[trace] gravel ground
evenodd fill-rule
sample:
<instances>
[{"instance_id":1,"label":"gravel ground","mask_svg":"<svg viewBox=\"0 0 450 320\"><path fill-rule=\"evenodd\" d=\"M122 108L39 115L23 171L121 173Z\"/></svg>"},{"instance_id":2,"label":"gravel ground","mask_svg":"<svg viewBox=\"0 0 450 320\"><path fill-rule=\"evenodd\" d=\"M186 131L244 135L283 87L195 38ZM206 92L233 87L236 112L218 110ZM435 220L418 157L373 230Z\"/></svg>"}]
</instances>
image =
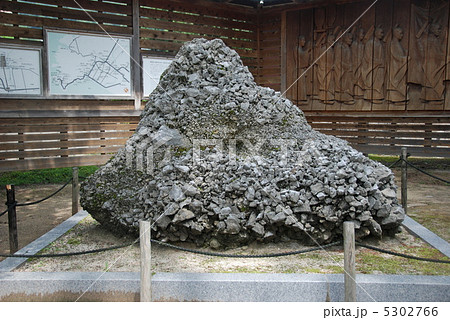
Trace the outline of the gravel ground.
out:
<instances>
[{"instance_id":1,"label":"gravel ground","mask_svg":"<svg viewBox=\"0 0 450 320\"><path fill-rule=\"evenodd\" d=\"M243 259L212 257L182 252L153 244L152 249L152 268L154 272L211 272L282 273L342 273L343 259L343 252L341 247L335 247L322 251L284 257ZM31 271L44 271L48 272L65 271L81 271L88 272L111 271L139 271L140 265L138 243L125 248L102 253L81 256L38 259L33 259L17 270L18 272ZM130 237L118 238L103 228L89 216L68 233L45 249L42 253L73 252L100 248L134 241ZM409 260L378 253L362 248L357 248L358 272L365 273L382 274L387 266L390 273L405 274L441 274L450 275L450 267L446 265L442 268L430 267L431 263L413 263ZM438 258L443 258L436 250L430 248L420 240L403 231L395 237L381 240L370 240L366 242L387 249L410 254ZM276 253L303 249L308 248L295 242L285 242L276 244L269 244L253 243L248 246L222 251L226 253L245 254L259 254ZM372 265L372 261L366 261L368 257L378 257L386 261L377 267ZM184 243L180 246L195 248L195 246ZM392 270L388 267L394 267L398 270Z\"/></svg>"},{"instance_id":2,"label":"gravel ground","mask_svg":"<svg viewBox=\"0 0 450 320\"><path fill-rule=\"evenodd\" d=\"M342 248L330 248L326 252L320 251L299 255L277 258L242 259L210 257L192 254L154 245L152 249L152 264L154 272L269 272L292 273L342 273L343 257ZM446 240L450 240L450 187L410 170L409 176L408 203L409 214ZM82 256L58 258L32 259L16 271L20 272L29 271L139 271L139 245L135 244L125 248L107 252ZM372 273L450 275L450 264L439 264L409 260L375 252L364 248L357 248L357 273ZM35 207L20 207L19 222L19 240L26 238L32 240L51 229L51 223L56 224L70 216L70 188L65 192ZM63 252L74 252L132 242L134 239L125 237L121 238L115 236L103 228L89 216L65 235L42 251L42 253ZM417 256L440 259L444 259L443 255L423 242L404 231L393 238L385 238L381 240L367 240L368 244ZM307 248L296 242L284 242L276 244L266 244L254 243L241 248L226 250L225 253L251 254L283 252ZM56 185L19 187L18 201L27 201L37 199L48 194L57 187ZM0 221L2 235L0 243L3 247L2 252L7 252L7 217L3 216ZM450 180L450 171L432 171L439 176ZM196 246L183 243L182 246L194 248ZM399 178L399 170L395 169L395 174Z\"/></svg>"}]
</instances>

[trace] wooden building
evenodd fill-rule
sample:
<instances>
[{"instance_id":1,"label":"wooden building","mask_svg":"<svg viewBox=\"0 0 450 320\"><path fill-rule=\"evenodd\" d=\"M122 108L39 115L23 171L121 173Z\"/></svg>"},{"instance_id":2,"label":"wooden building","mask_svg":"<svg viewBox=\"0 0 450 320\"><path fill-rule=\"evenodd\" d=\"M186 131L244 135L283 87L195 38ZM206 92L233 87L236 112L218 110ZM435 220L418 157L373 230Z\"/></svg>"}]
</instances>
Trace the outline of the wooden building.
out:
<instances>
[{"instance_id":1,"label":"wooden building","mask_svg":"<svg viewBox=\"0 0 450 320\"><path fill-rule=\"evenodd\" d=\"M320 131L344 138L365 153L398 154L401 147L406 145L411 155L450 157L450 45L449 0L337 0L333 1L311 0L45 0L0 0L0 171L98 164L104 164L133 132L145 102L145 76L139 67L142 62L157 63L172 58L183 43L197 37L220 38L239 53L258 83L282 92L303 110L312 126ZM111 36L121 40L129 56L128 67L106 65L130 83L119 91L64 92L68 86L87 77L85 59L89 54L80 49L83 42L99 45ZM105 63L97 62L89 68L89 73L103 89L108 87L107 79L103 78ZM56 45L71 39L64 50ZM75 58L70 63L59 61L65 52L65 59ZM116 59L124 59L118 52ZM67 75L69 68L73 78Z\"/></svg>"}]
</instances>

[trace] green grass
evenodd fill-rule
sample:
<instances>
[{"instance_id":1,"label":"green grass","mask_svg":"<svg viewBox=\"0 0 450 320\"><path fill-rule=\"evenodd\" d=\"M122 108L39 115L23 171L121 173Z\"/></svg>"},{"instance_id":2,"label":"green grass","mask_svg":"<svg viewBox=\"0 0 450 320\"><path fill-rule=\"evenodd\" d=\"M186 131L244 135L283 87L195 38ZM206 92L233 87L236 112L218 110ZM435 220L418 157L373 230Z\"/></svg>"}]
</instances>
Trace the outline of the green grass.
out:
<instances>
[{"instance_id":1,"label":"green grass","mask_svg":"<svg viewBox=\"0 0 450 320\"><path fill-rule=\"evenodd\" d=\"M72 176L72 168L55 168L53 169L41 169L37 170L23 171L1 172L0 175L0 185L5 185L9 184L16 185L44 184L58 184L67 182ZM80 179L86 177L95 172L99 168L96 166L86 166L82 167L79 167L79 175Z\"/></svg>"},{"instance_id":2,"label":"green grass","mask_svg":"<svg viewBox=\"0 0 450 320\"><path fill-rule=\"evenodd\" d=\"M450 169L450 158L437 158L415 157L408 157L408 161L417 166L423 169L431 169L446 170ZM369 154L369 158L375 161L381 162L383 164L388 166L398 160L400 156L377 155L373 154ZM400 164L397 165L400 166Z\"/></svg>"},{"instance_id":3,"label":"green grass","mask_svg":"<svg viewBox=\"0 0 450 320\"><path fill-rule=\"evenodd\" d=\"M356 260L357 272L367 274L377 272L385 274L413 274L436 275L450 275L450 264L442 264L409 259L398 257L384 255L377 252L366 250L361 250L356 256ZM415 256L443 260L449 260L441 255L438 251L432 248L416 247L407 247L402 250L396 250L396 251Z\"/></svg>"},{"instance_id":4,"label":"green grass","mask_svg":"<svg viewBox=\"0 0 450 320\"><path fill-rule=\"evenodd\" d=\"M369 158L375 161L377 161L383 163L392 163L398 160L400 158L397 156L389 156L377 155L369 154Z\"/></svg>"}]
</instances>

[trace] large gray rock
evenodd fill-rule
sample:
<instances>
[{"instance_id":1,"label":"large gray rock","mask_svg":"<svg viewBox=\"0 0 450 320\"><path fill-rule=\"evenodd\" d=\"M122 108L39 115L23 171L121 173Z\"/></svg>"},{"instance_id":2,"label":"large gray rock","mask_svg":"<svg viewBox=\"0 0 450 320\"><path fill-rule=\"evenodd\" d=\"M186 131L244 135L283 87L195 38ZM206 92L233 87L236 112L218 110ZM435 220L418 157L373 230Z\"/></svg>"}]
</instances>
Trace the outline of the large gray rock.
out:
<instances>
[{"instance_id":1,"label":"large gray rock","mask_svg":"<svg viewBox=\"0 0 450 320\"><path fill-rule=\"evenodd\" d=\"M395 231L404 218L404 213L395 196L396 188L392 172L384 166L369 159L348 145L346 141L314 131L307 123L301 110L274 90L256 85L252 75L236 53L219 40L196 39L184 45L160 80L160 85L151 95L135 133L115 156L81 185L81 205L98 221L115 232L130 232L138 234L138 222L142 219L154 221L152 237L168 241L188 241L213 247L239 245L254 241L276 241L289 238L309 243L326 243L341 238L343 221L355 221L358 237L370 235L380 236Z\"/></svg>"}]
</instances>

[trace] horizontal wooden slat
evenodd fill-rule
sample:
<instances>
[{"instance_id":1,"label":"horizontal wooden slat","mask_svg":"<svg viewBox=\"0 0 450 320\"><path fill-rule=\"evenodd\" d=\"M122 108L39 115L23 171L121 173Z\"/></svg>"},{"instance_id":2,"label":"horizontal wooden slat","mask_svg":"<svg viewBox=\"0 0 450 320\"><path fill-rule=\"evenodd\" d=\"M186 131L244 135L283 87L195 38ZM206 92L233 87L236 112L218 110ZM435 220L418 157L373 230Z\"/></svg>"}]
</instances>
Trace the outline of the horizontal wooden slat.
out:
<instances>
[{"instance_id":1,"label":"horizontal wooden slat","mask_svg":"<svg viewBox=\"0 0 450 320\"><path fill-rule=\"evenodd\" d=\"M260 55L259 56L263 59L267 57L269 58L280 57L280 51L278 48L270 49L272 48L267 48L265 49L260 51Z\"/></svg>"},{"instance_id":2,"label":"horizontal wooden slat","mask_svg":"<svg viewBox=\"0 0 450 320\"><path fill-rule=\"evenodd\" d=\"M53 158L51 157L43 159L33 159L0 161L0 171L24 171L29 170L49 168L70 167L78 166L97 165L102 165L106 163L111 157L111 155L96 155L92 156L64 157Z\"/></svg>"},{"instance_id":3,"label":"horizontal wooden slat","mask_svg":"<svg viewBox=\"0 0 450 320\"><path fill-rule=\"evenodd\" d=\"M13 37L20 38L34 38L41 39L42 37L42 29L30 28L21 27L13 26L4 26L0 25L0 35L3 36Z\"/></svg>"},{"instance_id":4,"label":"horizontal wooden slat","mask_svg":"<svg viewBox=\"0 0 450 320\"><path fill-rule=\"evenodd\" d=\"M46 119L51 118L56 118L73 119L78 118L80 119L85 118L89 118L98 117L102 119L109 119L116 118L120 119L133 118L140 116L140 111L132 110L105 110L107 111L99 110L82 110L80 111L64 110L46 111L48 110L38 111L33 110L27 111L13 111L0 111L0 119L4 120L9 119L18 119L27 118L25 119L44 118Z\"/></svg>"},{"instance_id":5,"label":"horizontal wooden slat","mask_svg":"<svg viewBox=\"0 0 450 320\"><path fill-rule=\"evenodd\" d=\"M58 133L50 133L28 134L18 134L10 135L0 134L0 142L20 141L25 142L33 141L50 140L60 140L83 139L92 139L109 138L128 137L133 133L129 131L113 131L105 132L99 131L97 132L92 132Z\"/></svg>"},{"instance_id":6,"label":"horizontal wooden slat","mask_svg":"<svg viewBox=\"0 0 450 320\"><path fill-rule=\"evenodd\" d=\"M58 132L81 131L87 131L110 130L134 130L137 125L137 120L133 123L116 123L112 124L104 123L78 124L50 125L40 125L36 124L32 125L28 125L0 126L0 133L24 133L51 132Z\"/></svg>"},{"instance_id":7,"label":"horizontal wooden slat","mask_svg":"<svg viewBox=\"0 0 450 320\"><path fill-rule=\"evenodd\" d=\"M31 125L40 123L43 124L69 124L73 123L84 124L112 123L116 123L131 122L136 121L136 117L112 117L103 119L100 117L94 117L72 118L25 118L19 119L15 118L9 119L0 118L0 125L26 125L31 124Z\"/></svg>"},{"instance_id":8,"label":"horizontal wooden slat","mask_svg":"<svg viewBox=\"0 0 450 320\"><path fill-rule=\"evenodd\" d=\"M281 90L280 87L281 83L279 80L279 79L272 78L265 76L267 77L260 77L260 81L262 86L269 87L274 90L276 91L280 91ZM272 85L278 85L278 89L277 89Z\"/></svg>"},{"instance_id":9,"label":"horizontal wooden slat","mask_svg":"<svg viewBox=\"0 0 450 320\"><path fill-rule=\"evenodd\" d=\"M394 145L405 146L409 145L418 146L441 147L450 147L450 140L443 140L441 139L437 140L425 139L417 138L419 139L396 138L383 138L377 137L379 138L357 137L349 137L345 139L352 143L362 144L379 145Z\"/></svg>"},{"instance_id":10,"label":"horizontal wooden slat","mask_svg":"<svg viewBox=\"0 0 450 320\"><path fill-rule=\"evenodd\" d=\"M154 39L172 41L189 41L197 37L202 37L206 39L210 39L221 38L228 46L233 47L247 48L252 49L256 49L257 45L255 41L248 41L237 40L226 38L220 35L220 31L214 36L214 30L209 27L205 27L205 30L197 30L197 28L189 28L191 30L189 34L183 33L178 30L176 32L166 31L153 30L149 29L140 29L140 35L141 39L145 39L149 38Z\"/></svg>"},{"instance_id":11,"label":"horizontal wooden slat","mask_svg":"<svg viewBox=\"0 0 450 320\"><path fill-rule=\"evenodd\" d=\"M280 69L281 68L265 68L265 67L261 70L260 71L260 75L264 77L278 77L278 76Z\"/></svg>"},{"instance_id":12,"label":"horizontal wooden slat","mask_svg":"<svg viewBox=\"0 0 450 320\"><path fill-rule=\"evenodd\" d=\"M359 137L357 136L370 137L384 137L389 138L393 137L397 137L400 135L395 131L387 131L389 130L381 131L377 131L366 129L368 130L352 130L326 129L319 129L321 132L329 135L342 136L354 136ZM413 137L424 138L441 138L450 139L450 132L425 132L411 131L409 132L401 132L401 136L406 138L410 137L415 138ZM311 127L315 128L313 123Z\"/></svg>"},{"instance_id":13,"label":"horizontal wooden slat","mask_svg":"<svg viewBox=\"0 0 450 320\"><path fill-rule=\"evenodd\" d=\"M183 44L182 42L164 41L155 40L147 39L142 39L141 37L140 42L140 46L143 48L149 48L155 50L167 50L172 51L175 53L180 49Z\"/></svg>"},{"instance_id":14,"label":"horizontal wooden slat","mask_svg":"<svg viewBox=\"0 0 450 320\"><path fill-rule=\"evenodd\" d=\"M100 6L103 12L124 14L131 15L132 10L131 7L131 1L123 2L120 4L118 3L122 1L107 2L103 1L100 4L98 1L84 0L77 0L76 2L73 0L35 0L30 2L32 2L52 5L63 6L61 7L80 9L80 7L86 10L99 10Z\"/></svg>"},{"instance_id":15,"label":"horizontal wooden slat","mask_svg":"<svg viewBox=\"0 0 450 320\"><path fill-rule=\"evenodd\" d=\"M83 10L73 10L69 8L63 8L37 5L23 2L18 2L2 1L0 4L0 10L24 13L29 14L46 16L47 17L56 17L62 19L69 19L90 21L94 20L99 23L110 23L130 26L132 24L132 20L131 16L126 16L106 14L90 11L88 16Z\"/></svg>"},{"instance_id":16,"label":"horizontal wooden slat","mask_svg":"<svg viewBox=\"0 0 450 320\"><path fill-rule=\"evenodd\" d=\"M336 126L338 125L340 129L364 129L369 128L372 130L407 130L424 131L428 130L437 131L446 131L450 130L450 124L432 125L428 125L420 123L415 123L407 124L405 123L401 124L397 124L381 123L383 124L375 123L368 123L370 124L362 123L352 123L344 122L334 123L315 122L311 122L315 128L328 128L331 126Z\"/></svg>"},{"instance_id":17,"label":"horizontal wooden slat","mask_svg":"<svg viewBox=\"0 0 450 320\"><path fill-rule=\"evenodd\" d=\"M382 146L360 145L351 145L357 150L367 154L395 155L400 155L402 146ZM450 158L450 151L444 149L434 148L410 147L407 148L409 154L410 153L412 156L423 157L439 157Z\"/></svg>"},{"instance_id":18,"label":"horizontal wooden slat","mask_svg":"<svg viewBox=\"0 0 450 320\"><path fill-rule=\"evenodd\" d=\"M245 57L241 57L242 59L243 64L250 68L249 69L253 68L257 68L258 64L258 59L256 58ZM251 69L250 71L252 71Z\"/></svg>"},{"instance_id":19,"label":"horizontal wooden slat","mask_svg":"<svg viewBox=\"0 0 450 320\"><path fill-rule=\"evenodd\" d=\"M278 50L278 55L273 55L267 54L263 56L262 53L262 51L260 51L260 60L264 65L271 66L281 66L279 52ZM274 52L276 52L275 50Z\"/></svg>"},{"instance_id":20,"label":"horizontal wooden slat","mask_svg":"<svg viewBox=\"0 0 450 320\"><path fill-rule=\"evenodd\" d=\"M106 145L104 146L120 145L124 145L128 139L113 139L109 138L104 140L81 140L59 141L49 141L51 142L43 141L35 142L13 143L0 143L0 150L30 150L34 149L57 148L82 147L87 146L99 146Z\"/></svg>"},{"instance_id":21,"label":"horizontal wooden slat","mask_svg":"<svg viewBox=\"0 0 450 320\"><path fill-rule=\"evenodd\" d=\"M17 158L38 158L60 156L71 156L75 155L98 154L109 154L116 153L121 146L114 146L116 147L88 148L80 148L62 149L44 150L24 151L4 152L0 152L0 158L1 160Z\"/></svg>"},{"instance_id":22,"label":"horizontal wooden slat","mask_svg":"<svg viewBox=\"0 0 450 320\"><path fill-rule=\"evenodd\" d=\"M61 100L57 100L41 99L37 100L33 99L0 99L0 113L3 111L49 111L66 110L64 111L73 110L110 110L108 111L127 110L134 111L134 101L124 100L69 100L65 99Z\"/></svg>"},{"instance_id":23,"label":"horizontal wooden slat","mask_svg":"<svg viewBox=\"0 0 450 320\"><path fill-rule=\"evenodd\" d=\"M150 48L158 50L167 50L176 52L184 44L181 42L164 41L145 39L141 39L140 42L141 47L146 48ZM248 51L236 49L236 52L240 55L245 57L249 57L256 58L257 56L257 52L255 51Z\"/></svg>"},{"instance_id":24,"label":"horizontal wooden slat","mask_svg":"<svg viewBox=\"0 0 450 320\"><path fill-rule=\"evenodd\" d=\"M0 13L0 20L4 23L16 24L26 26L36 27L59 28L71 29L85 31L103 32L106 31L109 33L127 34L131 34L131 27L119 26L107 25L103 24L101 29L98 25L81 21L66 20L56 19L49 17L40 17L25 15L14 15L7 13Z\"/></svg>"},{"instance_id":25,"label":"horizontal wooden slat","mask_svg":"<svg viewBox=\"0 0 450 320\"><path fill-rule=\"evenodd\" d=\"M146 7L140 7L140 15L141 17L157 19L182 23L194 25L207 25L229 29L232 28L239 30L241 33L245 33L253 39L257 40L253 33L240 31L240 30L245 30L250 31L255 29L254 24L243 21L239 21L235 19L225 19L220 17L220 12L215 16L212 17L190 12L176 12L172 11Z\"/></svg>"},{"instance_id":26,"label":"horizontal wooden slat","mask_svg":"<svg viewBox=\"0 0 450 320\"><path fill-rule=\"evenodd\" d=\"M429 156L450 157L450 114L441 114L438 116L432 113L414 114L401 114L360 113L341 114L337 113L325 113L321 114L310 112L305 113L308 122L311 126L325 134L331 134L349 141L353 147L366 153L399 154L400 150L402 146L407 146L409 152L417 156Z\"/></svg>"},{"instance_id":27,"label":"horizontal wooden slat","mask_svg":"<svg viewBox=\"0 0 450 320\"><path fill-rule=\"evenodd\" d=\"M151 28L173 30L173 31L194 33L215 35L219 36L226 37L256 41L256 34L247 30L240 30L234 29L227 27L222 27L214 25L210 25L203 22L200 24L185 23L181 21L154 19L150 17L141 17L140 24L140 28Z\"/></svg>"},{"instance_id":28,"label":"horizontal wooden slat","mask_svg":"<svg viewBox=\"0 0 450 320\"><path fill-rule=\"evenodd\" d=\"M437 115L435 112L428 113L412 114L399 114L394 112L389 114L383 114L372 112L355 112L346 114L338 113L330 113L332 112L322 113L308 112L304 114L308 117L307 118L313 121L353 121L358 120L358 122L369 121L381 121L392 122L392 123L401 121L406 122L450 122L450 113L441 113Z\"/></svg>"},{"instance_id":29,"label":"horizontal wooden slat","mask_svg":"<svg viewBox=\"0 0 450 320\"><path fill-rule=\"evenodd\" d=\"M239 10L236 10L236 6L232 6L208 1L199 1L173 0L169 1L165 0L141 0L140 3L141 6L155 7L176 12L186 12L213 17L225 18L253 24L256 18L256 13L253 8L239 7Z\"/></svg>"}]
</instances>

